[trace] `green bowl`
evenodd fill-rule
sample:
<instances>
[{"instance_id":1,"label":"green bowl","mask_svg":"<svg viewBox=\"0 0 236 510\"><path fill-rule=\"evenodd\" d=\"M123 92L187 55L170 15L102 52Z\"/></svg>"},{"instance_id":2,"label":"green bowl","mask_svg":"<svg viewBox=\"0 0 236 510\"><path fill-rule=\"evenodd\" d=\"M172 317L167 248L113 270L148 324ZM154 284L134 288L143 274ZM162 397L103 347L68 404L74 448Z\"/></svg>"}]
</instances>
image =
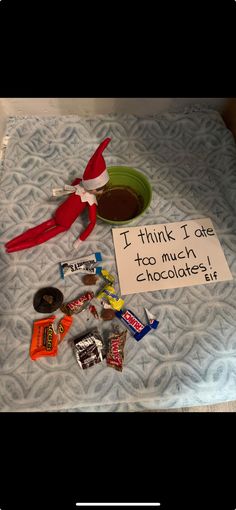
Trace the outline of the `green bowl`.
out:
<instances>
[{"instance_id":1,"label":"green bowl","mask_svg":"<svg viewBox=\"0 0 236 510\"><path fill-rule=\"evenodd\" d=\"M143 200L143 206L141 211L134 218L127 220L122 221L118 221L107 219L98 215L97 216L99 219L107 223L115 225L120 225L127 224L132 222L142 215L146 211L150 204L152 196L152 189L150 184L148 180L144 174L133 168L124 166L116 166L112 167L108 167L107 169L109 176L109 186L113 187L116 186L121 186L128 187L134 190L137 194L142 196Z\"/></svg>"}]
</instances>

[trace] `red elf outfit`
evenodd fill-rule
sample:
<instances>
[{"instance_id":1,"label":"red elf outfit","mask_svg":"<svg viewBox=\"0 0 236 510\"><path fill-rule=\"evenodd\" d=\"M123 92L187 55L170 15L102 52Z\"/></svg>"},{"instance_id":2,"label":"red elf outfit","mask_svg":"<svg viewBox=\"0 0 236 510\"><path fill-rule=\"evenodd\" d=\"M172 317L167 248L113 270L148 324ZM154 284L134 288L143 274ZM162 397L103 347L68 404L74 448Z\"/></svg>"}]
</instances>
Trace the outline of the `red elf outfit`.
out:
<instances>
[{"instance_id":1,"label":"red elf outfit","mask_svg":"<svg viewBox=\"0 0 236 510\"><path fill-rule=\"evenodd\" d=\"M97 190L103 187L109 181L109 177L104 159L102 153L107 146L111 139L107 137L99 146L89 161L85 169L82 179L78 178L73 181L71 186L65 185L64 188L60 188L53 190L53 196L59 196L69 194L69 196L56 210L53 218L44 222L41 224L28 230L22 234L9 241L4 245L8 253L22 250L36 246L45 242L60 233L67 231L82 212L88 207L89 218L90 222L84 231L74 243L74 248L78 249L81 243L87 238L94 228L96 223L97 204L96 195Z\"/></svg>"}]
</instances>

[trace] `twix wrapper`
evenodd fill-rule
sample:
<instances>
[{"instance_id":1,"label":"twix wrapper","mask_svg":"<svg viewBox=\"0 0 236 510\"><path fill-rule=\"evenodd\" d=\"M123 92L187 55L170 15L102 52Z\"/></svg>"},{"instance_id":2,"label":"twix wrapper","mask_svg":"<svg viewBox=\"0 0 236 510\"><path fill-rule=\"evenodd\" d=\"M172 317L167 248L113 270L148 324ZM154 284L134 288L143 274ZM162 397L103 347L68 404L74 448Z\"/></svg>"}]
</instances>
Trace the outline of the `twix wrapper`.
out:
<instances>
[{"instance_id":1,"label":"twix wrapper","mask_svg":"<svg viewBox=\"0 0 236 510\"><path fill-rule=\"evenodd\" d=\"M125 331L121 332L111 333L109 337L108 344L108 348L106 358L107 365L119 371L122 371L123 367L124 353L124 348L126 340L127 332L128 331Z\"/></svg>"}]
</instances>

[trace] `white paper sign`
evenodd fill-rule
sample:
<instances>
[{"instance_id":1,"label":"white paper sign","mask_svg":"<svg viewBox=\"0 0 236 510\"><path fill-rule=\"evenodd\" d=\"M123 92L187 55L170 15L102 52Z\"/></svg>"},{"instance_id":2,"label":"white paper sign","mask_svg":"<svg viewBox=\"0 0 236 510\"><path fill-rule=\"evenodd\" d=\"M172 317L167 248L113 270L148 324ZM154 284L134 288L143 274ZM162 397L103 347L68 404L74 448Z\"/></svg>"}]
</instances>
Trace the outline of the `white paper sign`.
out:
<instances>
[{"instance_id":1,"label":"white paper sign","mask_svg":"<svg viewBox=\"0 0 236 510\"><path fill-rule=\"evenodd\" d=\"M213 224L209 218L164 224L133 227L112 228L121 295L203 284L233 279L219 241L215 232Z\"/></svg>"}]
</instances>

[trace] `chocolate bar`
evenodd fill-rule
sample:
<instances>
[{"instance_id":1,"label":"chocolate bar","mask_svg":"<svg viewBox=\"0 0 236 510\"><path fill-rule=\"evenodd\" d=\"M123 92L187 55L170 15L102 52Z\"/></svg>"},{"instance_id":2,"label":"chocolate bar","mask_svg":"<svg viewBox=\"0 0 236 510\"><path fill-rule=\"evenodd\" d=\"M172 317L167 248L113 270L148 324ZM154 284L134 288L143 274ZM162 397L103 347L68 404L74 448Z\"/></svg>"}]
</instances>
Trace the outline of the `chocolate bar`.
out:
<instances>
[{"instance_id":1,"label":"chocolate bar","mask_svg":"<svg viewBox=\"0 0 236 510\"><path fill-rule=\"evenodd\" d=\"M61 278L64 279L64 277L73 274L80 272L81 273L96 274L100 274L102 270L102 267L95 267L95 263L102 261L102 257L100 251L95 253L78 259L60 262L60 270Z\"/></svg>"},{"instance_id":2,"label":"chocolate bar","mask_svg":"<svg viewBox=\"0 0 236 510\"><path fill-rule=\"evenodd\" d=\"M122 331L124 332L112 333L110 334L108 342L108 348L106 358L107 365L119 371L122 371L123 366L124 354L124 348L126 340L127 332L128 331Z\"/></svg>"},{"instance_id":3,"label":"chocolate bar","mask_svg":"<svg viewBox=\"0 0 236 510\"><path fill-rule=\"evenodd\" d=\"M71 315L75 313L79 313L88 305L88 301L91 301L94 296L94 292L86 292L86 293L75 300L72 301L66 304L62 304L61 310L67 315Z\"/></svg>"},{"instance_id":4,"label":"chocolate bar","mask_svg":"<svg viewBox=\"0 0 236 510\"><path fill-rule=\"evenodd\" d=\"M102 351L103 349L103 341L100 335L97 331L92 331L75 339L74 340L74 346L75 354L77 362L82 369L88 368L102 361L103 357Z\"/></svg>"},{"instance_id":5,"label":"chocolate bar","mask_svg":"<svg viewBox=\"0 0 236 510\"><path fill-rule=\"evenodd\" d=\"M151 329L153 329L151 325L150 324L146 325L145 326L132 311L128 309L124 310L120 310L115 312L116 315L129 330L137 341L141 340Z\"/></svg>"}]
</instances>

